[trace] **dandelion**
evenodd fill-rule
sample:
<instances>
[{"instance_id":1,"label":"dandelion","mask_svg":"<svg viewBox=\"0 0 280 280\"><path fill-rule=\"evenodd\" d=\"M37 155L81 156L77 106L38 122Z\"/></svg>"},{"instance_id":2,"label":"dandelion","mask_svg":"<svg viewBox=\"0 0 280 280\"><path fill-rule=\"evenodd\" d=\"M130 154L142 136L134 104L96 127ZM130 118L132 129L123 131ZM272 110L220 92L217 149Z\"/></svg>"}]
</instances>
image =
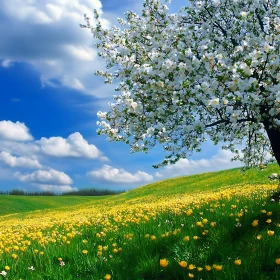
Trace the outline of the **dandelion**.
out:
<instances>
[{"instance_id":1,"label":"dandelion","mask_svg":"<svg viewBox=\"0 0 280 280\"><path fill-rule=\"evenodd\" d=\"M168 260L167 262L166 258L162 259L160 259L160 266L162 267L166 267L168 264Z\"/></svg>"},{"instance_id":2,"label":"dandelion","mask_svg":"<svg viewBox=\"0 0 280 280\"><path fill-rule=\"evenodd\" d=\"M276 264L280 265L280 258L277 258L275 262L276 262Z\"/></svg>"},{"instance_id":3,"label":"dandelion","mask_svg":"<svg viewBox=\"0 0 280 280\"><path fill-rule=\"evenodd\" d=\"M241 260L240 259L236 259L234 262L234 264L238 266L241 265Z\"/></svg>"},{"instance_id":4,"label":"dandelion","mask_svg":"<svg viewBox=\"0 0 280 280\"><path fill-rule=\"evenodd\" d=\"M256 239L259 240L263 237L259 234L260 235L257 235Z\"/></svg>"},{"instance_id":5,"label":"dandelion","mask_svg":"<svg viewBox=\"0 0 280 280\"><path fill-rule=\"evenodd\" d=\"M88 250L83 250L82 253L84 254L88 254Z\"/></svg>"},{"instance_id":6,"label":"dandelion","mask_svg":"<svg viewBox=\"0 0 280 280\"><path fill-rule=\"evenodd\" d=\"M199 272L203 270L203 268L201 267L197 267L197 269Z\"/></svg>"},{"instance_id":7,"label":"dandelion","mask_svg":"<svg viewBox=\"0 0 280 280\"><path fill-rule=\"evenodd\" d=\"M111 279L111 275L110 274L106 274L104 278L106 280L110 280Z\"/></svg>"},{"instance_id":8,"label":"dandelion","mask_svg":"<svg viewBox=\"0 0 280 280\"><path fill-rule=\"evenodd\" d=\"M270 230L267 231L268 236L273 236L274 235L274 231Z\"/></svg>"},{"instance_id":9,"label":"dandelion","mask_svg":"<svg viewBox=\"0 0 280 280\"><path fill-rule=\"evenodd\" d=\"M185 261L181 261L180 260L179 265L184 268L187 267L187 262Z\"/></svg>"},{"instance_id":10,"label":"dandelion","mask_svg":"<svg viewBox=\"0 0 280 280\"><path fill-rule=\"evenodd\" d=\"M190 238L189 236L186 236L182 239L186 242L189 242Z\"/></svg>"},{"instance_id":11,"label":"dandelion","mask_svg":"<svg viewBox=\"0 0 280 280\"><path fill-rule=\"evenodd\" d=\"M221 271L222 269L222 265L220 265L214 264L213 267L216 271Z\"/></svg>"},{"instance_id":12,"label":"dandelion","mask_svg":"<svg viewBox=\"0 0 280 280\"><path fill-rule=\"evenodd\" d=\"M269 224L273 221L271 219L267 219L266 222L267 223Z\"/></svg>"},{"instance_id":13,"label":"dandelion","mask_svg":"<svg viewBox=\"0 0 280 280\"><path fill-rule=\"evenodd\" d=\"M197 236L193 236L194 241L195 240L199 239L199 237Z\"/></svg>"},{"instance_id":14,"label":"dandelion","mask_svg":"<svg viewBox=\"0 0 280 280\"><path fill-rule=\"evenodd\" d=\"M192 264L190 264L188 268L190 270L192 270L196 268L196 266Z\"/></svg>"},{"instance_id":15,"label":"dandelion","mask_svg":"<svg viewBox=\"0 0 280 280\"><path fill-rule=\"evenodd\" d=\"M58 260L60 263L62 260L62 258L59 257Z\"/></svg>"},{"instance_id":16,"label":"dandelion","mask_svg":"<svg viewBox=\"0 0 280 280\"><path fill-rule=\"evenodd\" d=\"M267 214L266 212L267 216L271 216L272 214L272 212L267 212Z\"/></svg>"},{"instance_id":17,"label":"dandelion","mask_svg":"<svg viewBox=\"0 0 280 280\"><path fill-rule=\"evenodd\" d=\"M258 222L260 222L258 220L254 220L252 223L253 228L254 227L258 226Z\"/></svg>"},{"instance_id":18,"label":"dandelion","mask_svg":"<svg viewBox=\"0 0 280 280\"><path fill-rule=\"evenodd\" d=\"M18 257L18 255L14 254L13 254L10 256L14 259L17 259Z\"/></svg>"},{"instance_id":19,"label":"dandelion","mask_svg":"<svg viewBox=\"0 0 280 280\"><path fill-rule=\"evenodd\" d=\"M205 270L207 271L211 271L212 268L210 267L212 266L206 265L205 266Z\"/></svg>"},{"instance_id":20,"label":"dandelion","mask_svg":"<svg viewBox=\"0 0 280 280\"><path fill-rule=\"evenodd\" d=\"M211 221L210 226L214 228L216 226L216 222L212 222Z\"/></svg>"},{"instance_id":21,"label":"dandelion","mask_svg":"<svg viewBox=\"0 0 280 280\"><path fill-rule=\"evenodd\" d=\"M189 278L194 278L194 274L190 273L188 274Z\"/></svg>"},{"instance_id":22,"label":"dandelion","mask_svg":"<svg viewBox=\"0 0 280 280\"><path fill-rule=\"evenodd\" d=\"M7 272L8 270L9 272L10 268L9 266L5 266L4 268Z\"/></svg>"},{"instance_id":23,"label":"dandelion","mask_svg":"<svg viewBox=\"0 0 280 280\"><path fill-rule=\"evenodd\" d=\"M153 235L149 238L153 241L156 240L156 236L154 235Z\"/></svg>"}]
</instances>

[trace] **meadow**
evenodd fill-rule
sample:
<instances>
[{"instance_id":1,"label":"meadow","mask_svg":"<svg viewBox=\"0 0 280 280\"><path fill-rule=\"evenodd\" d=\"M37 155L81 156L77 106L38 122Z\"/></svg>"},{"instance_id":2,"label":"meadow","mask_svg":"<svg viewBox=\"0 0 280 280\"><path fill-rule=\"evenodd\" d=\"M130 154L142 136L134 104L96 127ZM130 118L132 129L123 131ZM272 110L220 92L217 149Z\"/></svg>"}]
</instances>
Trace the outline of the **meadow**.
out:
<instances>
[{"instance_id":1,"label":"meadow","mask_svg":"<svg viewBox=\"0 0 280 280\"><path fill-rule=\"evenodd\" d=\"M117 195L97 198L57 197L24 197L26 206L17 207L21 197L1 196L0 204L14 205L16 211L12 209L0 212L0 278L14 280L37 280L46 279L53 280L90 279L94 280L105 279L125 280L194 279L280 279L280 222L279 199L276 193L278 182L269 181L267 177L272 173L279 172L278 165L271 165L263 171L253 170L242 172L236 169L176 178L158 182ZM32 201L32 208L28 205L28 200ZM42 209L41 198L45 203Z\"/></svg>"}]
</instances>

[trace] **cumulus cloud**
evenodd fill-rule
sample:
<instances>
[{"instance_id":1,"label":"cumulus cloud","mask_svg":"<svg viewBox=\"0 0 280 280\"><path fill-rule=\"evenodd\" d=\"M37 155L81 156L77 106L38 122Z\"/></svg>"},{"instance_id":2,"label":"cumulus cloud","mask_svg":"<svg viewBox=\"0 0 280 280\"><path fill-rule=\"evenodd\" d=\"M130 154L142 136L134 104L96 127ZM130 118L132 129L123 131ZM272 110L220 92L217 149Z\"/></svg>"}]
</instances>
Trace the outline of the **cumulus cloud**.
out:
<instances>
[{"instance_id":1,"label":"cumulus cloud","mask_svg":"<svg viewBox=\"0 0 280 280\"><path fill-rule=\"evenodd\" d=\"M52 169L48 169L50 170L38 170L34 172L25 174L18 172L15 173L15 177L19 179L22 183L23 182L48 185L68 185L73 183L72 179L66 174L63 172Z\"/></svg>"},{"instance_id":2,"label":"cumulus cloud","mask_svg":"<svg viewBox=\"0 0 280 280\"><path fill-rule=\"evenodd\" d=\"M112 167L108 165L103 165L102 168L101 168L97 170L93 170L87 173L87 176L91 178L92 179L96 179L105 183L120 183L124 184L143 183L148 182L153 180L153 176L147 173L142 171L138 171L134 174L128 172L123 169L119 169Z\"/></svg>"},{"instance_id":3,"label":"cumulus cloud","mask_svg":"<svg viewBox=\"0 0 280 280\"><path fill-rule=\"evenodd\" d=\"M93 42L92 35L88 29L81 29L79 25L84 23L84 13L94 20L93 11L95 8L101 16L102 25L109 28L110 22L102 18L102 5L100 0L74 0L70 1L52 0L38 0L34 1L18 0L2 0L0 3L0 30L2 35L5 39L0 46L0 56L2 67L10 67L16 62L26 62L32 64L40 73L42 84L46 86L64 86L72 88L87 94L95 96L96 92L92 90L96 85L104 82L97 78L93 74L95 70L106 68L103 60L97 56L97 51L93 47Z\"/></svg>"},{"instance_id":4,"label":"cumulus cloud","mask_svg":"<svg viewBox=\"0 0 280 280\"><path fill-rule=\"evenodd\" d=\"M38 161L37 159L34 159L26 157L18 157L14 156L7 152L3 151L0 154L0 161L11 167L15 167L34 168L42 168L42 166Z\"/></svg>"},{"instance_id":5,"label":"cumulus cloud","mask_svg":"<svg viewBox=\"0 0 280 280\"><path fill-rule=\"evenodd\" d=\"M230 151L224 150L219 150L219 152L215 155L209 159L192 160L184 159L180 159L176 164L172 165L165 166L161 171L155 173L155 177L160 178L164 178L178 176L194 174L199 173L215 171L243 166L239 161L231 161L234 155Z\"/></svg>"},{"instance_id":6,"label":"cumulus cloud","mask_svg":"<svg viewBox=\"0 0 280 280\"><path fill-rule=\"evenodd\" d=\"M0 121L0 139L6 140L19 141L24 141L33 140L33 138L29 131L28 127L25 126L25 124L18 121L15 123L9 120L8 121L4 120L2 121Z\"/></svg>"},{"instance_id":7,"label":"cumulus cloud","mask_svg":"<svg viewBox=\"0 0 280 280\"><path fill-rule=\"evenodd\" d=\"M57 137L53 137L47 138L43 137L35 143L40 147L40 149L44 154L53 156L58 157L80 157L92 159L100 158L102 159L106 159L98 149L95 145L88 143L78 131L72 134L67 138Z\"/></svg>"},{"instance_id":8,"label":"cumulus cloud","mask_svg":"<svg viewBox=\"0 0 280 280\"><path fill-rule=\"evenodd\" d=\"M70 185L56 185L40 184L32 184L40 190L43 191L48 191L58 193L74 191L77 191L77 188L69 186Z\"/></svg>"}]
</instances>

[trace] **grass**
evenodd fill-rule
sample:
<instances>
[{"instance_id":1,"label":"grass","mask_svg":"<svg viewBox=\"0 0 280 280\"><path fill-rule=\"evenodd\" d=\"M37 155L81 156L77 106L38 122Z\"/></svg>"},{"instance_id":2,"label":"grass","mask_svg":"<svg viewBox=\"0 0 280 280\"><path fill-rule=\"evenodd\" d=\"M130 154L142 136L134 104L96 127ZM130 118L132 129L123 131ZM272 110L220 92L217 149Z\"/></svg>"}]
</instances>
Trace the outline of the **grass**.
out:
<instances>
[{"instance_id":1,"label":"grass","mask_svg":"<svg viewBox=\"0 0 280 280\"><path fill-rule=\"evenodd\" d=\"M24 208L24 213L0 216L0 271L6 273L5 279L52 280L91 279L140 280L179 279L244 279L249 280L280 279L280 213L278 200L271 201L271 195L278 185L266 179L269 174L279 171L278 165L270 165L267 170L260 172L253 170L244 174L237 169L185 177L180 177L151 184L116 196L100 197L96 200L80 202L84 204L59 208L58 201L54 204L57 209L47 209L28 212L28 207ZM42 198L51 201L57 197ZM24 197L30 199L37 199L32 197Z\"/></svg>"}]
</instances>

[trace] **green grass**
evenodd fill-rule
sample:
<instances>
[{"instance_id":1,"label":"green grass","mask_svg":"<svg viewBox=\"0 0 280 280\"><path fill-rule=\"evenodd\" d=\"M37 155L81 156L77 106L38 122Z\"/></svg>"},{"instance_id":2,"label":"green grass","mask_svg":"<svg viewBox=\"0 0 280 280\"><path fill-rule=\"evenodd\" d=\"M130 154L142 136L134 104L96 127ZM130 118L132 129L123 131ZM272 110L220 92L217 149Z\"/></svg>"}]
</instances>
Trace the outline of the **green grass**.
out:
<instances>
[{"instance_id":1,"label":"green grass","mask_svg":"<svg viewBox=\"0 0 280 280\"><path fill-rule=\"evenodd\" d=\"M275 182L270 182L266 177L272 173L279 172L279 167L271 164L265 171L252 170L242 173L237 169L175 178L147 185L116 196L92 198L82 201L80 197L4 197L17 207L18 214L0 217L0 272L9 266L5 280L23 279L28 280L95 280L106 279L104 275L110 275L112 280L184 280L188 279L249 280L267 280L280 279L280 244L280 221L279 200L271 201L271 193L269 189L275 187ZM28 203L31 198L35 211L31 212ZM164 268L160 264L160 260L166 260L169 264ZM187 267L183 268L179 264L180 260L187 262ZM26 199L21 211L19 205L21 199ZM61 266L57 258L62 258L65 265ZM242 260L240 265L235 265L234 260ZM34 271L27 268L32 266L36 267ZM59 199L65 201L63 206ZM265 185L264 191L260 188Z\"/></svg>"},{"instance_id":2,"label":"green grass","mask_svg":"<svg viewBox=\"0 0 280 280\"><path fill-rule=\"evenodd\" d=\"M62 207L79 205L85 203L92 202L96 201L100 199L104 199L104 197L80 196L48 196L50 197L44 196L28 196L6 195L0 195L0 216L5 215L11 214L28 212L37 210L52 209L62 208Z\"/></svg>"}]
</instances>

